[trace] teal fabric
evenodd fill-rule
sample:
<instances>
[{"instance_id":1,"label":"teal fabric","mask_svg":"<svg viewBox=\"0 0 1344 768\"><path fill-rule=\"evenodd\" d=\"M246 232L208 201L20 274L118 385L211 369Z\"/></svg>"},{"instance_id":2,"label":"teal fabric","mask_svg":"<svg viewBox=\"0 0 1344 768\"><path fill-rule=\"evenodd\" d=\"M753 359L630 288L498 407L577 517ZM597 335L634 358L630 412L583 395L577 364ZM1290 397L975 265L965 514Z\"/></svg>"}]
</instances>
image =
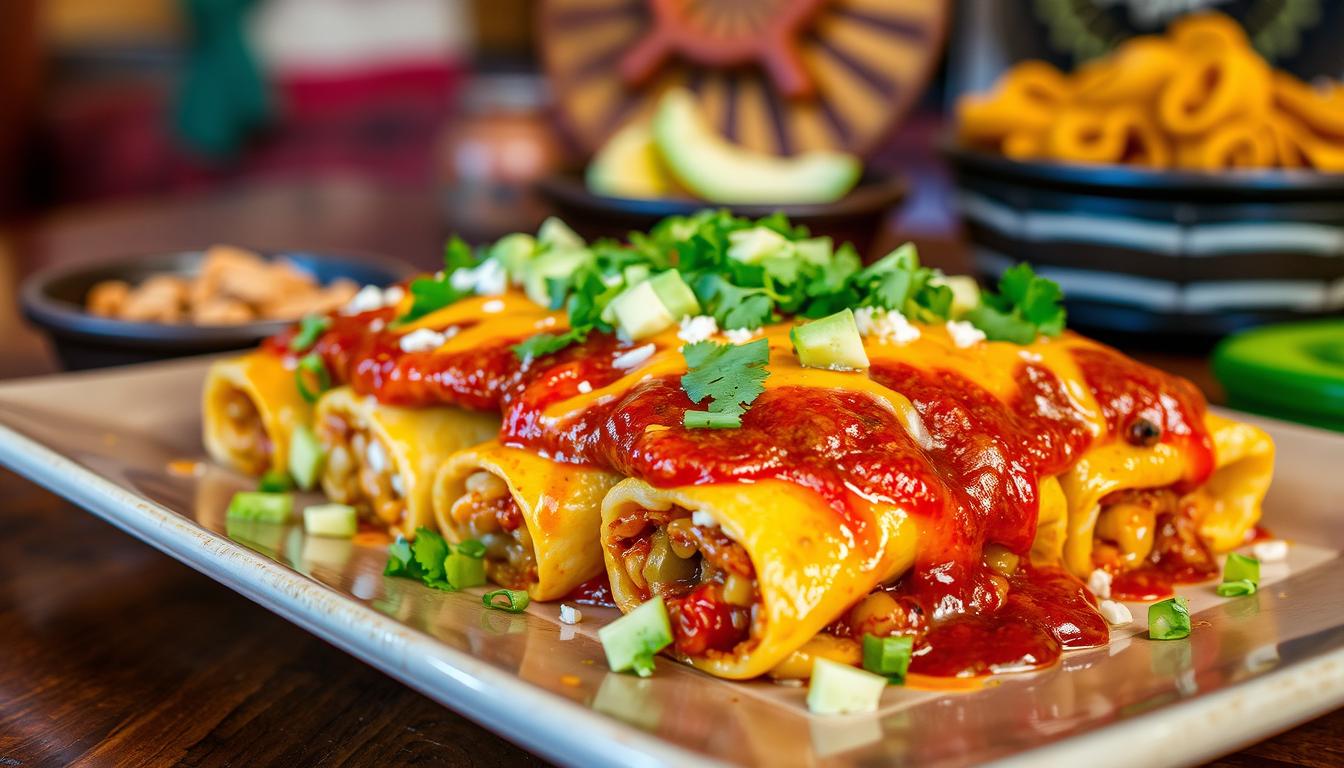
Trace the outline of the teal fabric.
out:
<instances>
[{"instance_id":1,"label":"teal fabric","mask_svg":"<svg viewBox=\"0 0 1344 768\"><path fill-rule=\"evenodd\" d=\"M190 35L186 66L175 106L174 125L176 134L183 144L198 153L214 160L227 160L235 157L249 136L272 119L273 105L263 74L246 38L245 25L247 14L258 0L179 0Z\"/></svg>"}]
</instances>

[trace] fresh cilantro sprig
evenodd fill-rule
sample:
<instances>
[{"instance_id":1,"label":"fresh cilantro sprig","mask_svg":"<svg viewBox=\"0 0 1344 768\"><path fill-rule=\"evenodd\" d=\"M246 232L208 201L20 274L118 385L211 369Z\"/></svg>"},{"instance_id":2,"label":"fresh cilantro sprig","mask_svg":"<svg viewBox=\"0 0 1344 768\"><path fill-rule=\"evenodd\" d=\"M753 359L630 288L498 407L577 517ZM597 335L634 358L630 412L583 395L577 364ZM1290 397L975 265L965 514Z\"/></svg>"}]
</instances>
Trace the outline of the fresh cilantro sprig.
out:
<instances>
[{"instance_id":1,"label":"fresh cilantro sprig","mask_svg":"<svg viewBox=\"0 0 1344 768\"><path fill-rule=\"evenodd\" d=\"M434 278L430 277L413 279L407 288L412 300L410 308L396 320L396 325L405 325L450 305L466 297L470 293L455 289L447 277Z\"/></svg>"},{"instance_id":2,"label":"fresh cilantro sprig","mask_svg":"<svg viewBox=\"0 0 1344 768\"><path fill-rule=\"evenodd\" d=\"M759 339L742 345L722 344L704 341L685 346L682 351L689 371L681 377L681 384L691 401L697 404L709 399L707 411L686 410L682 424L688 428L737 428L741 426L741 417L747 409L764 391L763 381L770 375L766 365L770 356L767 339Z\"/></svg>"},{"instance_id":3,"label":"fresh cilantro sprig","mask_svg":"<svg viewBox=\"0 0 1344 768\"><path fill-rule=\"evenodd\" d=\"M982 293L981 304L967 314L966 319L986 334L988 339L1023 344L1033 343L1038 335L1056 336L1063 330L1067 314L1061 303L1063 296L1058 284L1048 279L1037 276L1028 264L1021 263L1005 271L998 282L998 294L986 291Z\"/></svg>"},{"instance_id":4,"label":"fresh cilantro sprig","mask_svg":"<svg viewBox=\"0 0 1344 768\"><path fill-rule=\"evenodd\" d=\"M511 347L520 360L527 362L562 350L573 344L584 342L588 334L588 330L572 329L564 333L559 334L545 333L535 335Z\"/></svg>"},{"instance_id":5,"label":"fresh cilantro sprig","mask_svg":"<svg viewBox=\"0 0 1344 768\"><path fill-rule=\"evenodd\" d=\"M465 268L470 269L478 265L482 258L457 236L453 236L445 244L444 269L438 276L415 278L407 288L413 302L408 310L395 321L397 325L408 324L471 295L469 291L461 291L453 287L450 276L458 269Z\"/></svg>"},{"instance_id":6,"label":"fresh cilantro sprig","mask_svg":"<svg viewBox=\"0 0 1344 768\"><path fill-rule=\"evenodd\" d=\"M412 542L400 537L388 548L389 557L383 575L417 580L429 587L445 591L455 591L466 586L474 586L482 581L474 578L464 583L454 582L463 575L452 572L450 563L453 558L468 558L480 561L484 556L484 548L478 541L466 540L455 546L450 544L438 532L420 526L416 531L416 538Z\"/></svg>"}]
</instances>

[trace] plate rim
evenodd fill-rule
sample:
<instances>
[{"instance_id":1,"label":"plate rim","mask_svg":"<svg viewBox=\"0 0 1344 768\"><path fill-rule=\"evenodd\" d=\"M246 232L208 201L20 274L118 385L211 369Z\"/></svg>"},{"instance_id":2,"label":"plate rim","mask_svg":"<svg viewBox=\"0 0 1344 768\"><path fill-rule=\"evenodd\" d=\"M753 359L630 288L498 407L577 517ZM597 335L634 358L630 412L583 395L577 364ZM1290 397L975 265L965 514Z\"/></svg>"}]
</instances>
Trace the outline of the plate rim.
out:
<instances>
[{"instance_id":1,"label":"plate rim","mask_svg":"<svg viewBox=\"0 0 1344 768\"><path fill-rule=\"evenodd\" d=\"M0 464L335 646L486 729L564 766L723 766L732 765L678 745L531 684L409 626L132 491L16 429L0 413ZM1261 675L1133 717L991 760L997 765L1055 765L1132 766L1142 759L1156 765L1189 764L1235 751L1344 705L1344 649L1343 645ZM24 406L3 396L47 379L72 379L68 373L0 383L0 403L16 409ZM115 369L121 375L206 364L211 357ZM1287 431L1339 436L1331 432L1257 416L1249 417ZM549 717L525 719L518 714L546 706ZM514 722L526 725L503 735L497 726ZM1227 706L1232 697L1255 701L1254 706ZM1152 739L1153 729L1181 737ZM101 372L81 372L72 377L91 378ZM1306 688L1325 692L1321 695L1302 696Z\"/></svg>"}]
</instances>

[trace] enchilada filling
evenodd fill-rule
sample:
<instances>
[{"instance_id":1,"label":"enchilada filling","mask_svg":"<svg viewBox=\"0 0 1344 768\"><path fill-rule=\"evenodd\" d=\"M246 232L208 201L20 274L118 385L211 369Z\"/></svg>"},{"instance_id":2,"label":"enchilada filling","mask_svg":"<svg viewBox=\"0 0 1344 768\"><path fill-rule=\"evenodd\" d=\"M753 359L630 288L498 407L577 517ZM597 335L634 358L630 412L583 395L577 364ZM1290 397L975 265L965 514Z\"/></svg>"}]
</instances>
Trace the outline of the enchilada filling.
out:
<instances>
[{"instance_id":1,"label":"enchilada filling","mask_svg":"<svg viewBox=\"0 0 1344 768\"><path fill-rule=\"evenodd\" d=\"M667 604L677 651L690 657L716 653L737 653L747 650L762 633L759 588L754 568L744 548L725 534L721 528L681 507L673 506L665 510L636 509L616 519L609 529L623 570L645 600L661 595Z\"/></svg>"},{"instance_id":2,"label":"enchilada filling","mask_svg":"<svg viewBox=\"0 0 1344 768\"><path fill-rule=\"evenodd\" d=\"M1113 573L1112 594L1116 599L1149 600L1171 596L1173 584L1200 582L1216 577L1219 571L1216 559L1198 535L1198 521L1202 518L1204 496L1198 492L1182 495L1170 488L1115 491L1103 498L1094 535L1093 559L1095 566Z\"/></svg>"},{"instance_id":3,"label":"enchilada filling","mask_svg":"<svg viewBox=\"0 0 1344 768\"><path fill-rule=\"evenodd\" d=\"M274 445L265 428L261 414L252 398L239 388L227 387L219 397L223 400L219 411L223 415L218 432L221 441L243 470L253 474L259 474L270 468L274 452Z\"/></svg>"},{"instance_id":4,"label":"enchilada filling","mask_svg":"<svg viewBox=\"0 0 1344 768\"><path fill-rule=\"evenodd\" d=\"M521 510L504 480L487 471L479 470L469 475L465 481L465 492L453 505L450 513L462 538L476 539L485 546L485 564L487 576L496 583L512 588L524 588L538 582L538 575L534 545Z\"/></svg>"},{"instance_id":5,"label":"enchilada filling","mask_svg":"<svg viewBox=\"0 0 1344 768\"><path fill-rule=\"evenodd\" d=\"M363 516L369 516L389 526L399 526L407 513L404 480L397 471L390 452L382 440L365 427L354 423L341 414L332 413L317 425L319 437L328 452L323 473L323 488L334 500L355 506Z\"/></svg>"},{"instance_id":6,"label":"enchilada filling","mask_svg":"<svg viewBox=\"0 0 1344 768\"><path fill-rule=\"evenodd\" d=\"M943 615L910 573L893 584L879 587L854 605L825 631L832 636L860 641L866 633L881 637L906 635L913 638L915 645L910 672L941 677L973 677L990 673L1033 669L1052 663L1063 651L1106 644L1110 633L1083 584L1061 568L1034 566L1006 548L992 544L986 547L976 575L990 590L979 610Z\"/></svg>"}]
</instances>

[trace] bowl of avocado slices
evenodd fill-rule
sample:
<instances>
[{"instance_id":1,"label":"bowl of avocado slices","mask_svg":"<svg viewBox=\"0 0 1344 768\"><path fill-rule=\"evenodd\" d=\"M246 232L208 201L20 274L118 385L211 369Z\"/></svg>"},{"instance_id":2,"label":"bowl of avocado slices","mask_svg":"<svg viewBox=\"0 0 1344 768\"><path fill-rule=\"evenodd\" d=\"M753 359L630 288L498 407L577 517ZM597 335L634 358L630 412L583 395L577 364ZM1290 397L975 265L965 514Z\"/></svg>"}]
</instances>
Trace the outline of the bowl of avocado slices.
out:
<instances>
[{"instance_id":1,"label":"bowl of avocado slices","mask_svg":"<svg viewBox=\"0 0 1344 768\"><path fill-rule=\"evenodd\" d=\"M818 236L830 236L838 242L852 242L862 253L871 245L886 213L904 197L905 187L899 178L865 174L861 160L852 154L833 151L812 151L786 157L764 154L733 143L714 130L688 90L672 89L662 96L650 119L631 122L615 133L583 172L559 173L541 180L539 190L556 212L586 238L622 237L632 230L645 230L667 216L688 214L704 208L724 208L738 215L757 218L780 211Z\"/></svg>"}]
</instances>

